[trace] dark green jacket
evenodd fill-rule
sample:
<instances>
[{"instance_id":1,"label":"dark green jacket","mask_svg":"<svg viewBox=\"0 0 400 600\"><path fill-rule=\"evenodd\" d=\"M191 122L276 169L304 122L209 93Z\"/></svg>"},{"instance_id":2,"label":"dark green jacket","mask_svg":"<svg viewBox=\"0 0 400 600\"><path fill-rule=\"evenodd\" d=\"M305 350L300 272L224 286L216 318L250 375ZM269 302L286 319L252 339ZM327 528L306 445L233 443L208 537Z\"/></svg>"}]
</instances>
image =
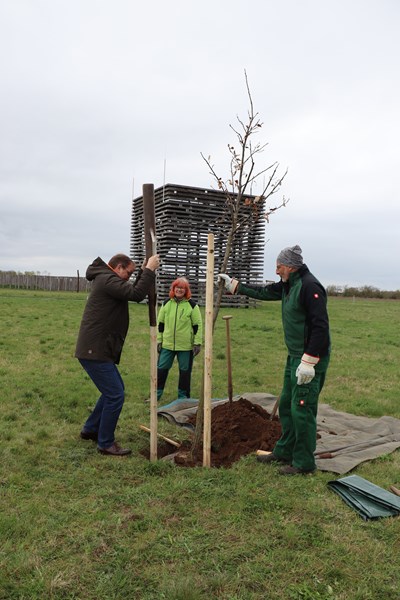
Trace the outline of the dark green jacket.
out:
<instances>
[{"instance_id":1,"label":"dark green jacket","mask_svg":"<svg viewBox=\"0 0 400 600\"><path fill-rule=\"evenodd\" d=\"M129 325L129 314L128 301L140 302L147 296L155 277L155 273L148 268L140 271L134 284L119 277L99 256L87 269L86 278L94 282L83 314L78 337L75 354L77 358L103 361L118 364Z\"/></svg>"},{"instance_id":2,"label":"dark green jacket","mask_svg":"<svg viewBox=\"0 0 400 600\"><path fill-rule=\"evenodd\" d=\"M327 311L327 295L323 286L310 272L305 264L297 271L290 274L288 282L284 283L282 281L264 286L255 286L239 283L237 292L257 299L273 301L282 300L282 318L285 341L289 354L294 357L301 357L303 353L322 358L330 353L329 321Z\"/></svg>"}]
</instances>

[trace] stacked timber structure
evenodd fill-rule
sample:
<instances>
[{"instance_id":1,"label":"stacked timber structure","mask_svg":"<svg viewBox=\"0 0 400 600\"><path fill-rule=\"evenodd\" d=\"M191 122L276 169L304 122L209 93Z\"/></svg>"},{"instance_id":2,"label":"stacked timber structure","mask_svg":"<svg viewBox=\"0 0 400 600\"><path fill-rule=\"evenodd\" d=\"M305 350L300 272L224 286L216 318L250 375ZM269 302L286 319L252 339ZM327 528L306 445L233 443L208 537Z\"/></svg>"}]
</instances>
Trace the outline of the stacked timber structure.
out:
<instances>
[{"instance_id":1,"label":"stacked timber structure","mask_svg":"<svg viewBox=\"0 0 400 600\"><path fill-rule=\"evenodd\" d=\"M201 305L205 305L205 290L207 247L207 233L214 233L215 277L220 271L226 246L226 241L230 226L229 211L224 193L215 190L171 184L155 189L155 208L157 243L157 251L162 259L158 275L158 298L160 302L167 297L171 282L179 276L184 276L189 280L193 296ZM227 272L243 282L263 284L263 267L265 226L262 204L259 214L249 226L243 225L237 233L230 255ZM131 256L141 264L145 254L143 204L143 195L132 201L131 242ZM256 302L243 296L234 296L224 295L222 306L255 306ZM242 217L251 217L251 203L244 202L240 212ZM252 195L245 198L253 199Z\"/></svg>"}]
</instances>

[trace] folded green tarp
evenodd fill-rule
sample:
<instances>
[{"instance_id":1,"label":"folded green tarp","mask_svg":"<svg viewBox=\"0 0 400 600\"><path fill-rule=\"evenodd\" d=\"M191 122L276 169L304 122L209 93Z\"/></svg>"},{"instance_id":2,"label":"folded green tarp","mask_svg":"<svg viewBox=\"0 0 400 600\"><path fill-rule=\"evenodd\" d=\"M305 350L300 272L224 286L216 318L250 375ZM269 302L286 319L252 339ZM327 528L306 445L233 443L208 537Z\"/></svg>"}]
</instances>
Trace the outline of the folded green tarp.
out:
<instances>
[{"instance_id":1,"label":"folded green tarp","mask_svg":"<svg viewBox=\"0 0 400 600\"><path fill-rule=\"evenodd\" d=\"M396 516L400 514L400 497L356 475L352 475L346 477L328 482L328 486L335 492L352 508L357 511L364 520L376 519L391 516Z\"/></svg>"}]
</instances>

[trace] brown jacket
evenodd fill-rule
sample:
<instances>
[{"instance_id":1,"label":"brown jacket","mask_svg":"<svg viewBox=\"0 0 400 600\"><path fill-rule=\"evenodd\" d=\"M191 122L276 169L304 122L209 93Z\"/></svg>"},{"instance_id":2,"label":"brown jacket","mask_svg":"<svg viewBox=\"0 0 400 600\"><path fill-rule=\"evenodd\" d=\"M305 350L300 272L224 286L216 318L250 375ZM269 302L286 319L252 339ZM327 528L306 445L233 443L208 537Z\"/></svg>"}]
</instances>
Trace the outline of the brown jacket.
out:
<instances>
[{"instance_id":1,"label":"brown jacket","mask_svg":"<svg viewBox=\"0 0 400 600\"><path fill-rule=\"evenodd\" d=\"M118 364L119 362L129 325L129 316L128 301L140 302L147 296L155 277L155 273L147 268L140 272L134 284L119 277L99 256L89 266L86 273L86 279L94 282L82 318L75 353L75 358L104 361Z\"/></svg>"}]
</instances>

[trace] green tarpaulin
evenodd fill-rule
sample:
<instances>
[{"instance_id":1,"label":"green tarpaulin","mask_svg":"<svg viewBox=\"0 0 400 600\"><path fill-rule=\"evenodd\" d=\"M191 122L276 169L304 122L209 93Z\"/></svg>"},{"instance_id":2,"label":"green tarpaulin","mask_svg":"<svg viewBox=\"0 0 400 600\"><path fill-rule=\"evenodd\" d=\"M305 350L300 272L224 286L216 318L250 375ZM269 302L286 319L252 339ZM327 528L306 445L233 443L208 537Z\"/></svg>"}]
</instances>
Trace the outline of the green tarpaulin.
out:
<instances>
[{"instance_id":1,"label":"green tarpaulin","mask_svg":"<svg viewBox=\"0 0 400 600\"><path fill-rule=\"evenodd\" d=\"M328 486L335 492L352 508L357 511L364 520L376 519L391 516L396 516L400 514L400 497L356 475L352 475L346 477L328 482Z\"/></svg>"}]
</instances>

